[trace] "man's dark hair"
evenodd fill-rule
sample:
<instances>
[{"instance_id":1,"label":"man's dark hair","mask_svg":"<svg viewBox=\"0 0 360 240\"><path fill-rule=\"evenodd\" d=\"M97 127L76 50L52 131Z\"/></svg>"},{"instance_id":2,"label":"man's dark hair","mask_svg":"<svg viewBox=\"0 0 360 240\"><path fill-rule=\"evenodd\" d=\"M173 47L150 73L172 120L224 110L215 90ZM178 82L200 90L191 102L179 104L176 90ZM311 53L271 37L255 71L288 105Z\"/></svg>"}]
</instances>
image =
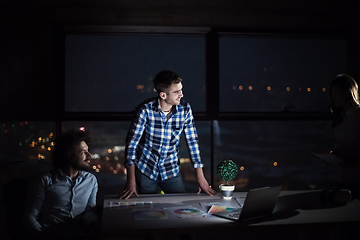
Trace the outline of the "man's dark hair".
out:
<instances>
[{"instance_id":1,"label":"man's dark hair","mask_svg":"<svg viewBox=\"0 0 360 240\"><path fill-rule=\"evenodd\" d=\"M83 141L85 141L88 145L91 141L90 137L90 133L87 131L69 131L57 137L55 141L55 146L52 154L53 160L53 164L54 168L59 169L69 166L71 161L76 157L75 152L76 147Z\"/></svg>"},{"instance_id":2,"label":"man's dark hair","mask_svg":"<svg viewBox=\"0 0 360 240\"><path fill-rule=\"evenodd\" d=\"M181 76L178 74L172 71L168 70L162 70L164 71L160 71L155 77L153 81L154 87L158 93L163 92L174 83L176 84L181 82L182 80Z\"/></svg>"}]
</instances>

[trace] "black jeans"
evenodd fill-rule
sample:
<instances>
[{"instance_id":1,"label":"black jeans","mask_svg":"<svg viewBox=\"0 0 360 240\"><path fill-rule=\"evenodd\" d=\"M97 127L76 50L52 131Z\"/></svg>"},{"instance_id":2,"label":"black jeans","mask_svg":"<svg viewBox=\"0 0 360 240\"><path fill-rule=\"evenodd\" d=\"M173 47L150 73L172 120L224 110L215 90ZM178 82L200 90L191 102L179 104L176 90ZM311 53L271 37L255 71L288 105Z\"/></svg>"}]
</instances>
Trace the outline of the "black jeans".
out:
<instances>
[{"instance_id":1,"label":"black jeans","mask_svg":"<svg viewBox=\"0 0 360 240\"><path fill-rule=\"evenodd\" d=\"M158 185L159 185L162 190L166 193L185 193L185 189L181 174L180 172L177 176L165 180L161 180L160 174L157 179L158 180L153 180L141 173L139 169L137 168L136 167L135 174L137 187L140 194L156 194Z\"/></svg>"}]
</instances>

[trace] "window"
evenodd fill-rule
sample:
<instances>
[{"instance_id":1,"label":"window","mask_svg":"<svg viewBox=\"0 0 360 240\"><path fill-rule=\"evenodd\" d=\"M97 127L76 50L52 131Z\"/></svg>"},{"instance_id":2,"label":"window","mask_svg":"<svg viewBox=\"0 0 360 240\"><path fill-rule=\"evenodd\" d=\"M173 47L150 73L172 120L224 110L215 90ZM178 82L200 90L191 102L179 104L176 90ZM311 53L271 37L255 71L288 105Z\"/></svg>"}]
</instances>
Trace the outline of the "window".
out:
<instances>
[{"instance_id":1,"label":"window","mask_svg":"<svg viewBox=\"0 0 360 240\"><path fill-rule=\"evenodd\" d=\"M56 126L55 122L22 121L14 121L12 122L0 122L0 161L2 168L2 179L6 182L6 178L19 177L19 176L24 177L32 176L35 174L52 168L52 160L51 156L54 145L54 141L56 136Z\"/></svg>"},{"instance_id":2,"label":"window","mask_svg":"<svg viewBox=\"0 0 360 240\"><path fill-rule=\"evenodd\" d=\"M283 184L287 190L327 188L332 181L334 169L323 164L312 152L323 153L330 151L334 143L334 138L329 128L330 118L328 107L330 102L329 93L330 82L337 74L346 73L346 39L341 37L265 36L244 36L202 29L200 32L176 33L176 27L163 32L159 29L143 31L117 31L113 29L97 32L72 30L65 36L65 120L62 125L63 130L84 126L92 131L94 140L91 150L93 154L93 166L104 186L113 185L119 186L125 184L126 174L123 164L124 156L125 138L135 107L143 101L157 95L154 91L152 80L159 71L169 69L179 73L183 78L184 98L192 107L199 136L201 153L206 178L216 191L221 181L217 176L216 167L221 160L233 159L239 167L239 174L235 180L238 191L275 184ZM184 136L180 141L180 154L181 170L187 190L194 192L197 188L196 176L190 162ZM285 113L294 112L290 119Z\"/></svg>"},{"instance_id":3,"label":"window","mask_svg":"<svg viewBox=\"0 0 360 240\"><path fill-rule=\"evenodd\" d=\"M177 72L183 79L183 92L186 100L190 102L194 111L205 111L205 42L204 37L166 36L100 35L66 35L65 72L65 111L70 112L126 112L133 111L138 104L149 98L157 96L156 92L154 92L152 80L159 71L167 69Z\"/></svg>"},{"instance_id":4,"label":"window","mask_svg":"<svg viewBox=\"0 0 360 240\"><path fill-rule=\"evenodd\" d=\"M334 137L332 131L329 127L330 121L220 121L214 126L215 160L215 167L223 160L231 159L237 164L238 170L237 178L234 181L237 191L246 191L252 188L283 184L284 189L292 190L309 189L320 189L330 187L334 179L334 167L326 165L321 159L311 153L328 153L333 149ZM215 186L219 185L221 181L218 177L216 172L214 172L215 180Z\"/></svg>"},{"instance_id":5,"label":"window","mask_svg":"<svg viewBox=\"0 0 360 240\"><path fill-rule=\"evenodd\" d=\"M249 38L227 37L220 37L220 111L261 112L278 112L286 110L298 112L327 112L329 104L329 85L336 75L346 72L346 45L344 40L285 38Z\"/></svg>"}]
</instances>

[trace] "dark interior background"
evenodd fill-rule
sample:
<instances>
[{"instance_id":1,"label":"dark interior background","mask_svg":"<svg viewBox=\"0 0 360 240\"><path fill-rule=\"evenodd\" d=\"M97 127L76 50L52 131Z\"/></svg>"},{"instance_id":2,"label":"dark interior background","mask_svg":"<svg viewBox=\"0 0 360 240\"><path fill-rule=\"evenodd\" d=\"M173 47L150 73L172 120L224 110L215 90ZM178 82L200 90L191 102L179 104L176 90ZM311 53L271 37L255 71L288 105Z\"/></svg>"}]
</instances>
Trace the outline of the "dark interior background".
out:
<instances>
[{"instance_id":1,"label":"dark interior background","mask_svg":"<svg viewBox=\"0 0 360 240\"><path fill-rule=\"evenodd\" d=\"M216 29L229 29L254 36L258 34L306 36L310 35L343 36L347 41L347 54L346 65L347 73L356 79L360 80L360 3L356 0L340 1L336 0L302 1L298 0L292 1L283 0L277 1L255 1L247 0L241 1L193 0L177 1L160 0L154 1L106 0L48 1L44 0L30 1L16 1L6 0L0 2L0 23L2 47L0 57L0 104L1 140L0 153L17 148L6 140L6 131L11 124L22 124L26 126L29 121L39 125L31 128L41 128L45 131L51 132L55 128L59 133L63 121L90 120L66 114L64 106L64 26L82 26L82 30L88 26L92 28L96 26L101 32L102 26L157 27L194 27ZM2 163L0 179L1 187L13 178L29 176L41 170L39 167L29 166L26 172ZM200 114L196 116L197 121L217 120L217 116L210 112L205 117ZM129 115L111 115L110 121L130 121ZM269 129L268 123L254 127L251 117L245 117L247 125L259 129ZM231 118L234 129L240 128L238 120ZM225 116L218 125L229 124ZM246 171L238 181L247 180ZM282 122L274 122L274 126L283 126ZM262 169L258 169L259 176L264 176ZM205 127L210 127L210 122L204 122ZM304 172L310 169L299 166ZM270 166L277 159L269 161ZM105 114L98 120L104 120ZM315 123L322 126L327 124ZM96 120L96 116L89 119ZM6 162L5 156L2 161Z\"/></svg>"},{"instance_id":2,"label":"dark interior background","mask_svg":"<svg viewBox=\"0 0 360 240\"><path fill-rule=\"evenodd\" d=\"M308 2L300 1L249 1L219 1L215 0L201 1L170 1L160 0L152 2L144 1L114 1L110 0L98 1L93 0L63 1L15 1L5 0L0 3L0 21L2 41L0 81L0 118L16 120L43 119L58 119L64 103L60 102L62 92L58 90L62 85L63 76L59 75L62 66L58 59L63 50L58 48L59 44L63 39L58 37L62 25L114 25L137 26L181 26L221 28L236 28L243 32L288 33L298 34L302 33L325 34L333 33L346 35L349 39L350 44L349 49L348 73L356 79L360 78L359 67L360 63L359 28L359 2L355 0L342 1L334 0L324 0Z\"/></svg>"}]
</instances>

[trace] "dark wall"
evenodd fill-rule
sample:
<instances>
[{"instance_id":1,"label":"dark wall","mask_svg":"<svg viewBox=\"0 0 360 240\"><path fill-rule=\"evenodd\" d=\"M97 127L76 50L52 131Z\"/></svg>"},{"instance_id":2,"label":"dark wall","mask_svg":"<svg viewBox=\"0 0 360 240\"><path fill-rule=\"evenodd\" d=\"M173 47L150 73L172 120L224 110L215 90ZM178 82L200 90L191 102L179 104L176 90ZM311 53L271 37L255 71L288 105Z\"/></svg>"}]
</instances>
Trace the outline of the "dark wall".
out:
<instances>
[{"instance_id":1,"label":"dark wall","mask_svg":"<svg viewBox=\"0 0 360 240\"><path fill-rule=\"evenodd\" d=\"M359 67L360 63L360 30L358 24L360 20L360 2L356 0L352 1L341 0L302 1L234 0L158 0L154 1L112 0L50 1L44 0L22 1L5 0L0 2L0 20L2 45L0 57L1 62L0 79L0 120L56 119L61 108L61 83L63 79L61 67L61 41L63 40L59 31L63 25L113 25L136 26L185 26L223 28L235 28L245 32L286 33L296 34L300 33L321 34L345 34L350 40L348 72L356 79L360 79Z\"/></svg>"}]
</instances>

